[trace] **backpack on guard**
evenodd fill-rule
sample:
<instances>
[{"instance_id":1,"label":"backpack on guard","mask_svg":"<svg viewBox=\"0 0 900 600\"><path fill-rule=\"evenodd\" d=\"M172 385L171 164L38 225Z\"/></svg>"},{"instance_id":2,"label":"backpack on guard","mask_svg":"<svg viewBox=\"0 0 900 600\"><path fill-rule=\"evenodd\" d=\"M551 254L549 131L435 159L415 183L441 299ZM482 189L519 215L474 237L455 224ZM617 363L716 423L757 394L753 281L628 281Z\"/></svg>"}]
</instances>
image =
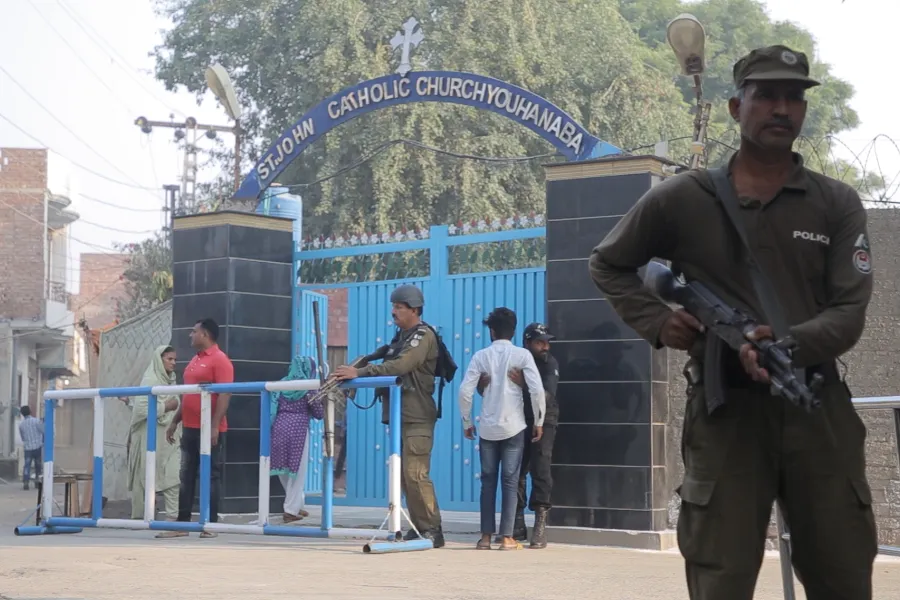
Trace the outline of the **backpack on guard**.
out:
<instances>
[{"instance_id":1,"label":"backpack on guard","mask_svg":"<svg viewBox=\"0 0 900 600\"><path fill-rule=\"evenodd\" d=\"M442 417L442 394L445 385L454 379L458 367L439 333L429 324L423 321L423 324L430 329L435 336L438 343L438 354L435 371L435 377L440 379L438 390L437 415L438 420Z\"/></svg>"}]
</instances>

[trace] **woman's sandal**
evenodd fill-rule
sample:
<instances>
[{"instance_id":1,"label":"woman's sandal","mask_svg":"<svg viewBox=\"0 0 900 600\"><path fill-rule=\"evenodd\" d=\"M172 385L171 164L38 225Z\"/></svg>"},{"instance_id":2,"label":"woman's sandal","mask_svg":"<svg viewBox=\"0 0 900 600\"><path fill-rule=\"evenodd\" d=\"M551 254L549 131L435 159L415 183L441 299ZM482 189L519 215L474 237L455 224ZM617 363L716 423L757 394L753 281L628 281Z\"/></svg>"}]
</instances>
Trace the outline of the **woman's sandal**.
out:
<instances>
[{"instance_id":1,"label":"woman's sandal","mask_svg":"<svg viewBox=\"0 0 900 600\"><path fill-rule=\"evenodd\" d=\"M502 544L498 546L498 550L523 550L523 546L520 542L516 542L513 544Z\"/></svg>"},{"instance_id":2,"label":"woman's sandal","mask_svg":"<svg viewBox=\"0 0 900 600\"><path fill-rule=\"evenodd\" d=\"M489 541L481 540L479 540L476 545L476 549L479 550L491 550L491 545Z\"/></svg>"}]
</instances>

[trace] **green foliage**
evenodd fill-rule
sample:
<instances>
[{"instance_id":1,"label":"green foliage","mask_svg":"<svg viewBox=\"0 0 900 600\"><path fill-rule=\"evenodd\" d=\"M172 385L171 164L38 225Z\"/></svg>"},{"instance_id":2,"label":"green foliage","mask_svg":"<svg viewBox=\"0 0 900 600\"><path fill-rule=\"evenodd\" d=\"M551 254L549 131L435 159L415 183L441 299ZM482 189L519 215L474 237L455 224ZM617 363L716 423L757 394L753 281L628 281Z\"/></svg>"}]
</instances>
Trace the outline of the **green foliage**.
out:
<instances>
[{"instance_id":1,"label":"green foliage","mask_svg":"<svg viewBox=\"0 0 900 600\"><path fill-rule=\"evenodd\" d=\"M834 143L830 136L859 126L859 117L849 104L854 92L852 85L832 75L829 64L818 61L816 43L811 33L791 22L773 21L767 16L763 3L758 0L704 0L696 3L683 0L619 0L620 11L654 55L654 65L667 72L678 73L677 63L666 39L666 24L683 11L692 14L703 24L707 34L706 53L707 62L703 80L703 95L713 103L708 136L711 141L708 158L709 167L723 164L739 144L739 130L728 112L728 101L734 92L732 67L737 60L755 48L780 44L805 53L811 62L811 76L823 84L807 92L809 105L802 137L795 148L803 154L808 167L842 180L872 195L884 185L877 176L862 173L856 166L834 156ZM694 92L690 78L676 77L686 103L693 103Z\"/></svg>"},{"instance_id":2,"label":"green foliage","mask_svg":"<svg viewBox=\"0 0 900 600\"><path fill-rule=\"evenodd\" d=\"M172 298L173 281L172 270L172 255L164 237L159 233L153 237L145 240L138 244L116 244L117 250L128 254L127 267L123 275L125 282L125 297L117 301L116 314L118 319L122 321L132 318Z\"/></svg>"},{"instance_id":3,"label":"green foliage","mask_svg":"<svg viewBox=\"0 0 900 600\"><path fill-rule=\"evenodd\" d=\"M200 96L205 90L204 69L217 61L232 75L244 115L246 169L286 127L324 98L358 82L391 73L399 60L388 41L411 14L421 22L426 41L411 56L414 68L458 70L488 75L519 85L553 101L600 138L626 149L692 135L690 81L680 75L665 38L666 23L680 12L693 12L707 28L708 72L704 79L704 94L714 102L710 139L737 139L726 105L733 90L731 66L752 48L780 42L803 51L813 59L813 75L825 84L811 92L805 135L816 140L855 127L860 119L849 105L854 89L830 73L828 65L815 60L815 41L807 31L791 23L773 22L755 0L414 0L403 2L352 0L154 0L158 11L172 21L156 51L157 77L171 89L181 85ZM396 143L370 160L336 178L296 190L304 197L304 226L307 236L423 228L433 224L544 211L543 170L538 161L511 166L457 159ZM535 134L500 116L470 108L444 104L417 104L384 109L358 118L334 130L299 157L279 180L283 184L306 184L355 164L384 142L406 138L456 153L515 157L541 155L553 149ZM807 153L812 167L834 174L844 168ZM710 164L721 162L730 150L714 143ZM673 156L686 156L687 141L672 143ZM230 172L228 152L221 157L224 170ZM851 169L849 179L863 177Z\"/></svg>"},{"instance_id":4,"label":"green foliage","mask_svg":"<svg viewBox=\"0 0 900 600\"><path fill-rule=\"evenodd\" d=\"M668 74L649 66L650 53L619 14L616 1L534 0L422 0L401 3L354 0L264 0L249 4L242 0L157 0L157 7L174 22L157 54L157 76L169 86L184 85L198 94L204 90L203 69L217 61L230 72L247 115L241 122L249 132L247 155L257 159L268 143L320 100L354 83L393 72L398 59L388 41L411 14L420 20L427 39L413 54L413 66L474 72L509 81L550 99L598 136L620 146L671 137L690 129L690 119ZM300 190L306 209L304 227L309 234L415 228L463 219L504 217L532 211L543 212L544 188L541 164L502 166L452 158L397 145L343 176ZM535 134L502 117L474 109L443 104L416 104L382 110L356 119L330 133L301 156L281 179L280 183L307 183L354 163L385 141L404 137L457 153L511 157L543 154L553 149Z\"/></svg>"}]
</instances>

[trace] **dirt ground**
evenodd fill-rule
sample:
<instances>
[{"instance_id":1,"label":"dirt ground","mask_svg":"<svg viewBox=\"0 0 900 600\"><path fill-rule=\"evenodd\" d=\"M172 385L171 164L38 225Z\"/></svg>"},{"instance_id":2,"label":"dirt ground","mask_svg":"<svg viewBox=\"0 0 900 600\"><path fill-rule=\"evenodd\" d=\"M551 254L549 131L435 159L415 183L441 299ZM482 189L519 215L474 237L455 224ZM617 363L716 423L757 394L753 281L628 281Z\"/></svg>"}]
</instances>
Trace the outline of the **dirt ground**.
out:
<instances>
[{"instance_id":1,"label":"dirt ground","mask_svg":"<svg viewBox=\"0 0 900 600\"><path fill-rule=\"evenodd\" d=\"M13 485L0 486L0 600L70 599L163 600L186 598L228 600L311 599L446 600L474 600L603 598L607 600L673 600L687 597L681 557L675 552L656 553L616 549L557 545L542 551L480 552L473 549L473 536L453 535L445 549L386 555L362 554L363 541L326 541L223 535L209 541L195 537L157 541L150 532L91 530L75 535L15 537L12 529L28 517L32 495ZM900 587L900 559L880 559L876 566L876 599L894 600ZM778 560L772 556L764 563L755 597L759 600L782 600ZM805 598L798 586L798 600Z\"/></svg>"}]
</instances>

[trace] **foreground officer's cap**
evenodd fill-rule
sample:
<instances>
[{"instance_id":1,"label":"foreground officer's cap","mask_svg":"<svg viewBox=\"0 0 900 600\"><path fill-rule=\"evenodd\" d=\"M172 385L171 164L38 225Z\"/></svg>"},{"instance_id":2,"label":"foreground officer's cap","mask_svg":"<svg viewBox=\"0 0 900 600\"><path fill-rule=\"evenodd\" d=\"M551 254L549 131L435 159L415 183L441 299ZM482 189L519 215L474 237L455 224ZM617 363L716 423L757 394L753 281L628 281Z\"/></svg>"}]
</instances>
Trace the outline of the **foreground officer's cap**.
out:
<instances>
[{"instance_id":1,"label":"foreground officer's cap","mask_svg":"<svg viewBox=\"0 0 900 600\"><path fill-rule=\"evenodd\" d=\"M809 77L810 68L808 58L804 53L795 51L783 45L776 45L753 50L734 65L733 72L735 86L739 89L749 82L754 81L795 81L803 83L807 89L821 84Z\"/></svg>"},{"instance_id":2,"label":"foreground officer's cap","mask_svg":"<svg viewBox=\"0 0 900 600\"><path fill-rule=\"evenodd\" d=\"M394 289L390 297L390 303L405 303L411 308L418 308L424 306L424 297L420 289L413 285L401 285Z\"/></svg>"},{"instance_id":3,"label":"foreground officer's cap","mask_svg":"<svg viewBox=\"0 0 900 600\"><path fill-rule=\"evenodd\" d=\"M544 324L535 322L528 325L524 331L524 339L527 341L533 341L538 340L549 341L556 338L552 335Z\"/></svg>"}]
</instances>

